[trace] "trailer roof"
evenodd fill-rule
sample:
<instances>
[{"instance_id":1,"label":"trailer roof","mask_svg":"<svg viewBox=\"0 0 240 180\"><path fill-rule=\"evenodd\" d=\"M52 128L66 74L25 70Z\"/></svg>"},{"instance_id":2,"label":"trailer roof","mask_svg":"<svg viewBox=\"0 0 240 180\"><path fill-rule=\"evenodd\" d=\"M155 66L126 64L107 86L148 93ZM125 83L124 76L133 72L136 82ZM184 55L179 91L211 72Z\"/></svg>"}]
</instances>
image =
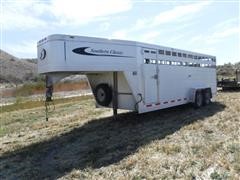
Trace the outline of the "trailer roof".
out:
<instances>
[{"instance_id":1,"label":"trailer roof","mask_svg":"<svg viewBox=\"0 0 240 180\"><path fill-rule=\"evenodd\" d=\"M157 50L161 50L160 49L167 51L166 50L179 52L183 53L196 55L201 56L207 56L213 58L215 58L215 56L210 55L201 53L184 50L170 47L152 44L134 41L125 40L113 39L102 38L94 37L81 36L73 35L55 34L54 34L46 37L39 41L38 44L39 45L48 41L57 40L77 41L93 42L98 43L110 43L123 45L132 46L137 46L147 48L152 48Z\"/></svg>"}]
</instances>

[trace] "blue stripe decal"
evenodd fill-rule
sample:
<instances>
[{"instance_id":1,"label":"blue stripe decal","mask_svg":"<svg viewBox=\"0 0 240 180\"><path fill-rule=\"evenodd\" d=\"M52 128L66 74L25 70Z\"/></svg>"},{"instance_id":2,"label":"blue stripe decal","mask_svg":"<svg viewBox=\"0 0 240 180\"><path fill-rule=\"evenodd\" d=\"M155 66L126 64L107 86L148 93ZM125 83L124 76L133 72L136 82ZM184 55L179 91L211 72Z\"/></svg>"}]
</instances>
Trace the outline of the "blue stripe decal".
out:
<instances>
[{"instance_id":1,"label":"blue stripe decal","mask_svg":"<svg viewBox=\"0 0 240 180\"><path fill-rule=\"evenodd\" d=\"M96 54L87 52L84 50L90 47L81 47L79 48L73 49L72 51L77 54L91 56L101 56L116 57L121 57L130 58L134 58L136 57L130 56L123 56L119 55L105 54Z\"/></svg>"}]
</instances>

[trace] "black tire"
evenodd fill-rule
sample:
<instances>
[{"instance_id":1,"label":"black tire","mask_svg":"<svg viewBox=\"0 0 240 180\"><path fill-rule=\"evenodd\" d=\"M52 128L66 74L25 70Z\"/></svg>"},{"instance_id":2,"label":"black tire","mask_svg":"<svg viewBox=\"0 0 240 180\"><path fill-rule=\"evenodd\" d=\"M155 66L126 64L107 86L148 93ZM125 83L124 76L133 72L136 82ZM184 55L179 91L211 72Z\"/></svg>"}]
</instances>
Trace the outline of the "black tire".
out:
<instances>
[{"instance_id":1,"label":"black tire","mask_svg":"<svg viewBox=\"0 0 240 180\"><path fill-rule=\"evenodd\" d=\"M203 94L203 105L209 105L211 102L211 93L209 89L208 89L204 91Z\"/></svg>"},{"instance_id":2,"label":"black tire","mask_svg":"<svg viewBox=\"0 0 240 180\"><path fill-rule=\"evenodd\" d=\"M195 99L194 106L196 108L200 108L203 104L203 95L201 91L197 91L195 95Z\"/></svg>"},{"instance_id":3,"label":"black tire","mask_svg":"<svg viewBox=\"0 0 240 180\"><path fill-rule=\"evenodd\" d=\"M98 104L102 106L108 106L112 100L112 91L111 87L107 84L106 84L102 83L104 84L100 84L96 86L94 94L95 94L95 97Z\"/></svg>"}]
</instances>

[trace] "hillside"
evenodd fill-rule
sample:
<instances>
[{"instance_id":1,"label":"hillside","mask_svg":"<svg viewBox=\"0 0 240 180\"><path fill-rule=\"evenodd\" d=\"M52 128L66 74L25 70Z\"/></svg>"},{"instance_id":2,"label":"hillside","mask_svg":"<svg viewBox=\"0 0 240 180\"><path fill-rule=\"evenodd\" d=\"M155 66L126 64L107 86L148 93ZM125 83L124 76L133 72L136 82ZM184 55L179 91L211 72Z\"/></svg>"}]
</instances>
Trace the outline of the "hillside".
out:
<instances>
[{"instance_id":1,"label":"hillside","mask_svg":"<svg viewBox=\"0 0 240 180\"><path fill-rule=\"evenodd\" d=\"M2 50L0 50L0 65L1 69L0 74L0 82L12 83L15 84L22 83L28 81L32 81L36 79L37 75L37 67L36 60L32 59L31 60L25 59L20 59Z\"/></svg>"},{"instance_id":2,"label":"hillside","mask_svg":"<svg viewBox=\"0 0 240 180\"><path fill-rule=\"evenodd\" d=\"M44 108L41 102L18 104L22 109L16 110L7 107L1 112L0 147L0 179L117 179L236 179L240 179L240 93L236 92L223 93L219 92L214 102L210 105L196 110L187 105L139 115L132 112L119 113L118 120L113 120L111 109L96 109L92 97L88 96L66 99L60 104L60 100L56 102L56 110L50 114L50 119L46 123Z\"/></svg>"},{"instance_id":3,"label":"hillside","mask_svg":"<svg viewBox=\"0 0 240 180\"><path fill-rule=\"evenodd\" d=\"M2 50L0 50L0 83L7 83L18 84L23 83L37 81L35 80L39 79L39 74L37 74L37 59L31 58L33 59L20 59ZM87 80L85 75L73 75L63 79L61 82L76 82L85 81Z\"/></svg>"}]
</instances>

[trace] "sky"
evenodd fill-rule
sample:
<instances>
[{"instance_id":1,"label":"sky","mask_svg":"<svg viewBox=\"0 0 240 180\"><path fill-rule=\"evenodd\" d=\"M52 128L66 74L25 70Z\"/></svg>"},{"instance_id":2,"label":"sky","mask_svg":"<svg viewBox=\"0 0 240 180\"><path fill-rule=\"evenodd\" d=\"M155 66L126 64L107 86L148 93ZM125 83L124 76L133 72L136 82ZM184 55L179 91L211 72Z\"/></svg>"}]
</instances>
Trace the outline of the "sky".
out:
<instances>
[{"instance_id":1,"label":"sky","mask_svg":"<svg viewBox=\"0 0 240 180\"><path fill-rule=\"evenodd\" d=\"M37 41L51 34L64 34L85 36L100 37L111 39L131 40L172 47L216 56L218 65L230 62L233 63L240 61L240 0L159 0L0 0L0 10L1 40L0 48L20 58L36 58L37 54Z\"/></svg>"}]
</instances>

